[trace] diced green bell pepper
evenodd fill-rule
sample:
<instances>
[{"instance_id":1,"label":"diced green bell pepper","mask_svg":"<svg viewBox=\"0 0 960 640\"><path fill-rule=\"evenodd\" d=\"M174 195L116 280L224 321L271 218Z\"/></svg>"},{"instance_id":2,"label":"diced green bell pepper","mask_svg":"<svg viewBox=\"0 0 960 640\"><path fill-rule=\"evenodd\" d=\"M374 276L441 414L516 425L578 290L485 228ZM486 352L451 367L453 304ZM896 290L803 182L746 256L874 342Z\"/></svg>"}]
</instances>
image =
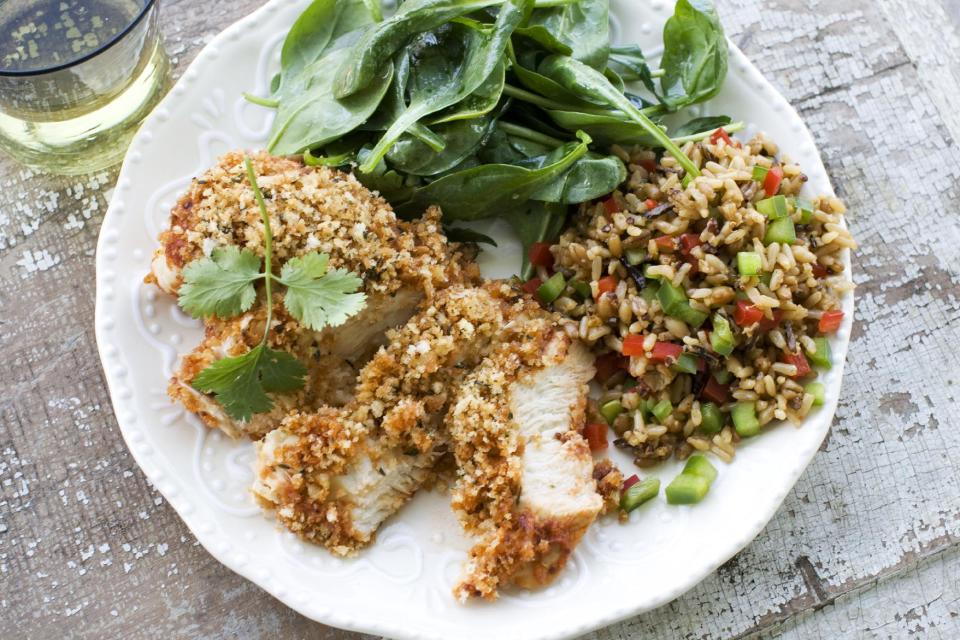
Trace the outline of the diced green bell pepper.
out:
<instances>
[{"instance_id":1,"label":"diced green bell pepper","mask_svg":"<svg viewBox=\"0 0 960 640\"><path fill-rule=\"evenodd\" d=\"M731 416L736 432L742 437L748 437L756 435L760 429L760 425L756 415L755 402L739 402L731 408Z\"/></svg>"},{"instance_id":2,"label":"diced green bell pepper","mask_svg":"<svg viewBox=\"0 0 960 640\"><path fill-rule=\"evenodd\" d=\"M832 368L832 351L828 340L823 337L818 337L813 339L817 349L813 352L807 351L807 355L810 362L817 366L828 370Z\"/></svg>"},{"instance_id":3,"label":"diced green bell pepper","mask_svg":"<svg viewBox=\"0 0 960 640\"><path fill-rule=\"evenodd\" d=\"M681 473L671 481L665 489L665 493L668 503L674 505L699 503L705 496L709 490L710 482L705 478L694 474Z\"/></svg>"},{"instance_id":4,"label":"diced green bell pepper","mask_svg":"<svg viewBox=\"0 0 960 640\"><path fill-rule=\"evenodd\" d=\"M799 217L798 224L808 224L812 221L814 213L814 206L812 202L803 198L797 197L794 200L794 207L797 212L799 212Z\"/></svg>"},{"instance_id":5,"label":"diced green bell pepper","mask_svg":"<svg viewBox=\"0 0 960 640\"><path fill-rule=\"evenodd\" d=\"M720 355L727 356L731 354L734 349L736 343L734 335L727 319L718 313L713 315L713 330L710 335L711 345L714 351Z\"/></svg>"},{"instance_id":6,"label":"diced green bell pepper","mask_svg":"<svg viewBox=\"0 0 960 640\"><path fill-rule=\"evenodd\" d=\"M763 242L766 246L776 242L782 244L793 244L796 240L796 233L793 221L790 217L784 217L772 221L767 227Z\"/></svg>"},{"instance_id":7,"label":"diced green bell pepper","mask_svg":"<svg viewBox=\"0 0 960 640\"><path fill-rule=\"evenodd\" d=\"M716 469L704 455L697 454L691 456L687 461L682 472L684 474L691 474L705 478L710 484L714 481L718 474Z\"/></svg>"},{"instance_id":8,"label":"diced green bell pepper","mask_svg":"<svg viewBox=\"0 0 960 640\"><path fill-rule=\"evenodd\" d=\"M658 402L652 407L651 412L661 423L669 417L673 410L672 403L667 399L661 400L663 401Z\"/></svg>"},{"instance_id":9,"label":"diced green bell pepper","mask_svg":"<svg viewBox=\"0 0 960 640\"><path fill-rule=\"evenodd\" d=\"M673 370L683 373L694 374L698 371L699 365L699 359L690 353L682 353L677 360L672 366Z\"/></svg>"},{"instance_id":10,"label":"diced green bell pepper","mask_svg":"<svg viewBox=\"0 0 960 640\"><path fill-rule=\"evenodd\" d=\"M653 477L649 477L634 484L621 494L620 503L620 508L624 511L628 513L632 511L644 503L654 498L659 494L660 486L660 479Z\"/></svg>"},{"instance_id":11,"label":"diced green bell pepper","mask_svg":"<svg viewBox=\"0 0 960 640\"><path fill-rule=\"evenodd\" d=\"M776 195L760 201L756 203L756 209L768 218L772 220L777 220L789 216L789 208L785 195Z\"/></svg>"},{"instance_id":12,"label":"diced green bell pepper","mask_svg":"<svg viewBox=\"0 0 960 640\"><path fill-rule=\"evenodd\" d=\"M543 304L549 304L556 300L562 293L566 286L566 282L564 276L558 272L553 275L546 281L541 284L537 289L537 295Z\"/></svg>"},{"instance_id":13,"label":"diced green bell pepper","mask_svg":"<svg viewBox=\"0 0 960 640\"><path fill-rule=\"evenodd\" d=\"M617 417L622 413L623 407L620 401L616 399L613 399L603 404L600 408L600 413L604 418L608 424L612 426Z\"/></svg>"},{"instance_id":14,"label":"diced green bell pepper","mask_svg":"<svg viewBox=\"0 0 960 640\"><path fill-rule=\"evenodd\" d=\"M825 401L825 387L822 383L816 382L811 382L805 386L805 392L814 396L813 406L822 406Z\"/></svg>"},{"instance_id":15,"label":"diced green bell pepper","mask_svg":"<svg viewBox=\"0 0 960 640\"><path fill-rule=\"evenodd\" d=\"M738 252L737 257L737 263L738 271L741 276L754 276L760 273L762 265L762 259L759 253L755 252L746 252Z\"/></svg>"},{"instance_id":16,"label":"diced green bell pepper","mask_svg":"<svg viewBox=\"0 0 960 640\"><path fill-rule=\"evenodd\" d=\"M701 414L701 422L700 427L701 431L710 434L714 434L719 432L723 429L724 419L723 414L716 404L709 402L702 403L700 408Z\"/></svg>"}]
</instances>

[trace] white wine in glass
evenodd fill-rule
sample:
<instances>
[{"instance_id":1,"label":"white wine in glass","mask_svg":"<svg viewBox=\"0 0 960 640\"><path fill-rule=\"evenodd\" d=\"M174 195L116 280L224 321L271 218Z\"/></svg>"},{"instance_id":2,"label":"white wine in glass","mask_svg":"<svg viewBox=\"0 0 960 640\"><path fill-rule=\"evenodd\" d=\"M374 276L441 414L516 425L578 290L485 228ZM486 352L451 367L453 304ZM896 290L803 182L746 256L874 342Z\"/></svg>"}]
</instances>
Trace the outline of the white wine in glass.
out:
<instances>
[{"instance_id":1,"label":"white wine in glass","mask_svg":"<svg viewBox=\"0 0 960 640\"><path fill-rule=\"evenodd\" d=\"M157 0L0 0L0 147L22 163L56 173L71 174L94 171L118 163L138 125L164 93L169 81L169 63L163 48L157 24Z\"/></svg>"}]
</instances>

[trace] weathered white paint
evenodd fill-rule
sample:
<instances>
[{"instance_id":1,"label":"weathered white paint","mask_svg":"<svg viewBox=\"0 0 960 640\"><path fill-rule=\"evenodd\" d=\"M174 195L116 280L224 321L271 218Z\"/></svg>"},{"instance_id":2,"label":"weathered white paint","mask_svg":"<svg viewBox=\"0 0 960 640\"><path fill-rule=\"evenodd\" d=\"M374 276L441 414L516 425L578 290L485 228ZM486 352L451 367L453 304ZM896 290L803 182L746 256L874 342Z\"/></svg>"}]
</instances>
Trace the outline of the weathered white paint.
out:
<instances>
[{"instance_id":1,"label":"weathered white paint","mask_svg":"<svg viewBox=\"0 0 960 640\"><path fill-rule=\"evenodd\" d=\"M650 613L593 634L594 639L773 637L799 638L960 637L960 469L952 452L960 451L960 200L958 196L960 115L960 48L953 0L944 8L935 0L719 0L724 20L735 40L801 111L817 138L838 191L851 208L850 223L862 247L854 258L858 285L858 315L841 404L830 438L768 527L751 546L679 600ZM68 179L44 176L0 161L0 477L0 636L47 637L52 631L88 637L293 638L356 638L297 616L208 556L143 478L116 431L93 342L93 249L114 172ZM181 70L210 36L259 4L260 0L220 3L167 0L162 11L167 48Z\"/></svg>"}]
</instances>

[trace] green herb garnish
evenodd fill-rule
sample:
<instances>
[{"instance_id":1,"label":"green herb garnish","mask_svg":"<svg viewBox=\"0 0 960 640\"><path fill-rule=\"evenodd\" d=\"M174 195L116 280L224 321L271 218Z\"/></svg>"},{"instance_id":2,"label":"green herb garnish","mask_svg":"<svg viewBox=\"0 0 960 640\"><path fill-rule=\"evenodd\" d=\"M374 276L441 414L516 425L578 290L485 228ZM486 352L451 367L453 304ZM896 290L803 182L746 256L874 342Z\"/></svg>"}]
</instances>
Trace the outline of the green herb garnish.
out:
<instances>
[{"instance_id":1,"label":"green herb garnish","mask_svg":"<svg viewBox=\"0 0 960 640\"><path fill-rule=\"evenodd\" d=\"M359 277L343 269L328 270L329 256L316 252L288 260L277 277L272 270L272 231L265 203L249 158L245 158L244 163L264 225L264 264L252 251L229 247L215 249L210 258L202 258L191 263L184 269L184 281L178 301L181 307L193 317L209 317L230 318L249 310L256 299L255 282L263 279L266 309L266 322L260 343L243 355L223 358L206 367L191 383L201 393L212 393L232 418L247 422L253 414L271 411L273 403L267 394L290 392L303 388L307 368L289 353L268 348L268 339L272 327L273 305L272 289L274 281L286 287L283 303L288 312L306 327L318 331L328 326L338 326L365 307L366 295L357 291L363 283Z\"/></svg>"}]
</instances>

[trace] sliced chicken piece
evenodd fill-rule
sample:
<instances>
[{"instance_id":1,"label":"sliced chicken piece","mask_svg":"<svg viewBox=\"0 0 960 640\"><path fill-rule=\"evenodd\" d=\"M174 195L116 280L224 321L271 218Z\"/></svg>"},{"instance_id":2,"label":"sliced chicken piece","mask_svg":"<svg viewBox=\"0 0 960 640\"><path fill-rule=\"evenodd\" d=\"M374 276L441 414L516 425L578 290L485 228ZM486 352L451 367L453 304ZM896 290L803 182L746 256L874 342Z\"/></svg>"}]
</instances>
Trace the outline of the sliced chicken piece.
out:
<instances>
[{"instance_id":1,"label":"sliced chicken piece","mask_svg":"<svg viewBox=\"0 0 960 640\"><path fill-rule=\"evenodd\" d=\"M579 432L584 425L589 381L594 375L593 359L586 347L560 330L535 340L506 346L486 359L464 382L447 420L458 466L458 479L452 502L467 533L476 540L455 595L462 600L477 596L495 599L498 587L512 584L531 589L549 584L560 572L576 545L603 508L603 498L598 494L590 448Z\"/></svg>"},{"instance_id":2,"label":"sliced chicken piece","mask_svg":"<svg viewBox=\"0 0 960 640\"><path fill-rule=\"evenodd\" d=\"M450 399L466 375L494 348L505 340L536 339L537 335L554 330L560 320L502 281L475 288L452 287L439 293L432 304L427 304L402 328L390 333L389 342L361 371L354 399L342 409L323 408L313 414L294 413L258 444L254 494L265 508L274 509L280 522L305 539L325 545L336 554L349 555L370 541L380 524L403 505L418 488L431 478L434 466L449 446L443 422Z\"/></svg>"},{"instance_id":3,"label":"sliced chicken piece","mask_svg":"<svg viewBox=\"0 0 960 640\"><path fill-rule=\"evenodd\" d=\"M242 435L258 438L279 424L279 419L294 407L306 412L324 405L342 405L350 399L358 370L386 340L385 330L404 324L422 302L431 300L436 291L456 283L472 283L479 278L472 251L447 242L441 231L439 210L430 208L419 221L399 221L387 203L358 183L353 176L321 167L307 167L296 161L261 153L251 156L271 219L276 263L316 250L329 254L331 268L341 267L362 276L368 301L364 310L345 324L316 332L302 327L284 312L279 296L275 301L274 324L270 338L272 347L289 351L309 368L306 388L297 394L275 394L275 410L244 423L232 420L212 397L197 392L190 384L203 368L225 356L243 354L258 343L262 335L265 310L262 306L234 319L207 319L204 341L183 358L168 388L170 396L198 415L208 425L234 437ZM233 244L262 255L262 224L240 153L228 153L211 169L195 181L173 210L169 228L160 235L161 242L148 279L174 295L180 287L182 268L191 261L210 253L215 247Z\"/></svg>"}]
</instances>

